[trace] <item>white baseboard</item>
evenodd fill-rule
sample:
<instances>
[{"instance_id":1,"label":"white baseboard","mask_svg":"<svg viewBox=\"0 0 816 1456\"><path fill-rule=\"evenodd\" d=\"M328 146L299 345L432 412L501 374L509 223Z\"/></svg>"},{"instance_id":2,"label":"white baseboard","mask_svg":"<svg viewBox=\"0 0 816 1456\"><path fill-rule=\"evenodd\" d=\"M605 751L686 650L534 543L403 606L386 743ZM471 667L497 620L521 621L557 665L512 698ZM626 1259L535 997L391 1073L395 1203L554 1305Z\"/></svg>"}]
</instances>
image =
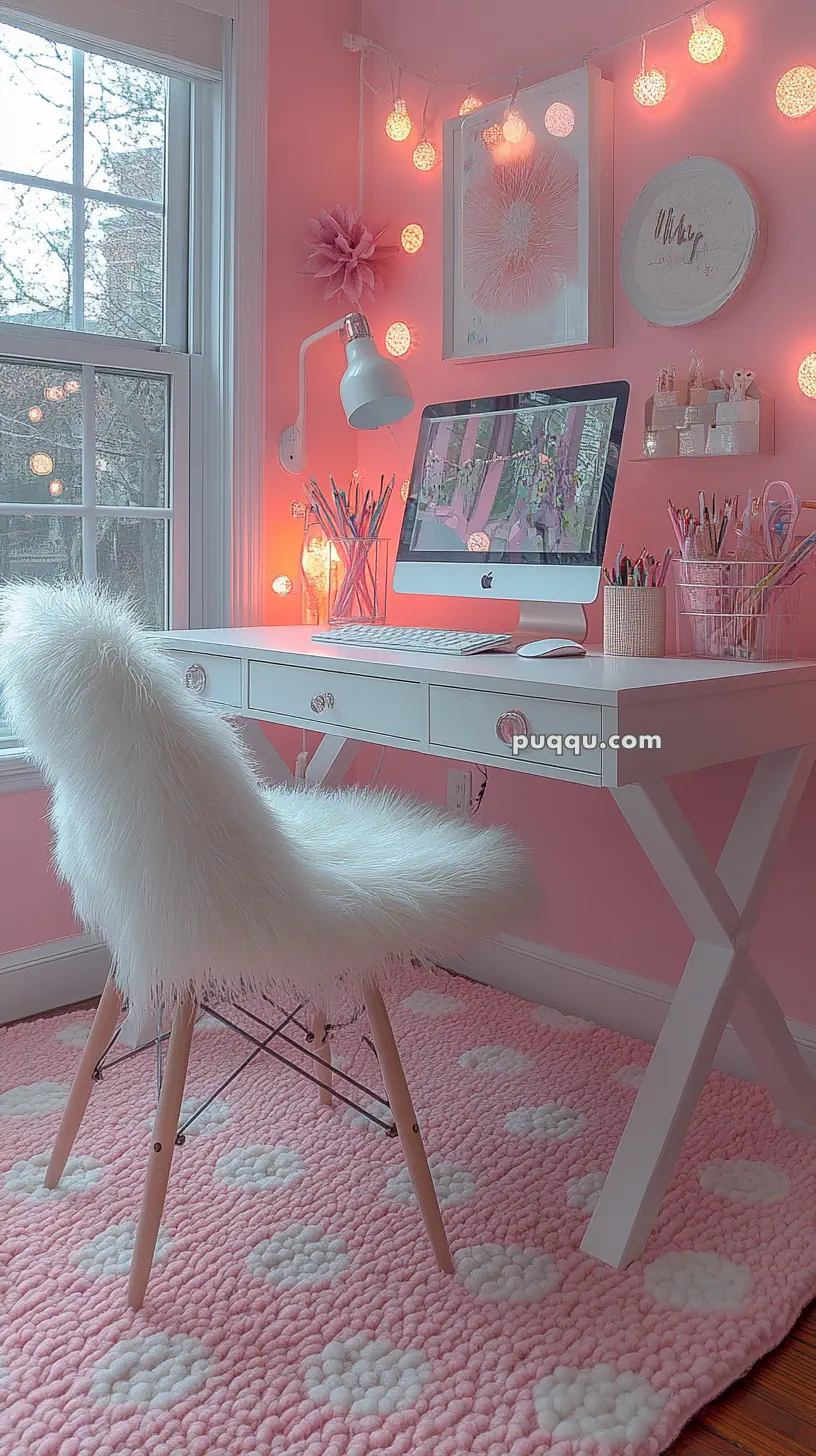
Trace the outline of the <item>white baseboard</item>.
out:
<instances>
[{"instance_id":1,"label":"white baseboard","mask_svg":"<svg viewBox=\"0 0 816 1456\"><path fill-rule=\"evenodd\" d=\"M101 992L110 967L110 955L106 947L90 937L82 935L19 950L0 957L0 1024L9 1022L93 997Z\"/></svg>"},{"instance_id":2,"label":"white baseboard","mask_svg":"<svg viewBox=\"0 0 816 1456\"><path fill-rule=\"evenodd\" d=\"M462 961L460 968L465 974L534 1003L549 1005L566 1013L581 1016L621 1032L655 1043L672 997L673 987L568 952L508 936L497 938ZM754 1080L756 1071L730 1026L723 1036L715 1062L716 1069L734 1076ZM816 1027L788 1019L788 1026L812 1070L816 1073Z\"/></svg>"}]
</instances>

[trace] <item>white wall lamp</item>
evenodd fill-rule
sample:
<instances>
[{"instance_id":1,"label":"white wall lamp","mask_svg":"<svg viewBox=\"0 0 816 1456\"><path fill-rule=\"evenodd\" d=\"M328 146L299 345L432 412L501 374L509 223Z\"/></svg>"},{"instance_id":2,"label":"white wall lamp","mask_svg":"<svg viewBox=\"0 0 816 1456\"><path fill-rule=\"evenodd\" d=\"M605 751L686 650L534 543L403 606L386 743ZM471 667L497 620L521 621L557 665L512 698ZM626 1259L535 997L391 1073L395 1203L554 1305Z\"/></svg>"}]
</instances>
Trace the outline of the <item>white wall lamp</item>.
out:
<instances>
[{"instance_id":1,"label":"white wall lamp","mask_svg":"<svg viewBox=\"0 0 816 1456\"><path fill-rule=\"evenodd\" d=\"M340 382L340 396L348 423L355 429L374 430L398 421L408 415L414 407L412 392L401 366L394 360L380 354L373 340L367 319L361 313L352 313L308 337L301 343L299 359L298 412L297 421L281 435L279 449L280 464L290 473L298 473L303 469L305 460L304 421L305 415L305 354L311 345L335 332L339 333L345 345L347 366Z\"/></svg>"}]
</instances>

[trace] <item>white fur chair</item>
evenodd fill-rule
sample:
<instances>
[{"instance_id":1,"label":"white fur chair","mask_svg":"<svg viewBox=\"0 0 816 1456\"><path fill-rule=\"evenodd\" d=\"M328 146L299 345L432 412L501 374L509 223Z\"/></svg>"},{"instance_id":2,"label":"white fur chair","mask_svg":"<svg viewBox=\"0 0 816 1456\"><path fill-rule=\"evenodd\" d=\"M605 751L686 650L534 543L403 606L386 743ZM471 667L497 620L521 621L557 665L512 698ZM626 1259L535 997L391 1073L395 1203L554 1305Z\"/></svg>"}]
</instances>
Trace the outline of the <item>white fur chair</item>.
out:
<instances>
[{"instance_id":1,"label":"white fur chair","mask_svg":"<svg viewBox=\"0 0 816 1456\"><path fill-rule=\"evenodd\" d=\"M6 713L52 790L57 872L72 888L78 916L111 949L113 964L67 1104L46 1176L47 1187L57 1186L80 1126L99 1066L124 1010L173 1019L158 1103L128 1291L134 1309L143 1303L169 1179L196 1014L201 1003L256 995L291 996L313 1007L318 1033L340 989L358 991L365 1004L387 1096L439 1268L451 1272L453 1266L428 1164L379 983L393 963L416 955L431 963L512 923L537 892L526 855L501 829L481 828L384 792L263 789L232 726L184 687L176 666L121 602L83 584L11 586L3 592L0 662ZM321 1098L330 1101L329 1052L318 1039Z\"/></svg>"}]
</instances>

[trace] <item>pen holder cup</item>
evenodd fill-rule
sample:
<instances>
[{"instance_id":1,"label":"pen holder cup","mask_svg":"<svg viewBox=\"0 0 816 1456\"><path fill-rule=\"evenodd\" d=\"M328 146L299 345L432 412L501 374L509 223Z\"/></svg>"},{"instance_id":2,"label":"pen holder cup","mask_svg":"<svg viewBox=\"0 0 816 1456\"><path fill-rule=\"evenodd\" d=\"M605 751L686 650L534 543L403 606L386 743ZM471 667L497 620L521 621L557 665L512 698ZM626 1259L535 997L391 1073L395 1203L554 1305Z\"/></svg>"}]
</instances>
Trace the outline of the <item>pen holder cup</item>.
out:
<instances>
[{"instance_id":1,"label":"pen holder cup","mask_svg":"<svg viewBox=\"0 0 816 1456\"><path fill-rule=\"evenodd\" d=\"M604 654L631 657L661 657L665 655L666 630L666 587L646 587L606 585L604 591Z\"/></svg>"},{"instance_id":2,"label":"pen holder cup","mask_svg":"<svg viewBox=\"0 0 816 1456\"><path fill-rule=\"evenodd\" d=\"M388 567L388 541L377 536L367 537L335 537L328 540L329 553L334 565L329 577L328 590L328 619L331 624L346 624L357 623L374 624L385 622Z\"/></svg>"},{"instance_id":3,"label":"pen holder cup","mask_svg":"<svg viewBox=\"0 0 816 1456\"><path fill-rule=\"evenodd\" d=\"M675 563L677 651L682 656L764 661L783 661L795 658L799 607L799 587L795 579L790 585L778 584L779 564L768 561L679 559Z\"/></svg>"}]
</instances>

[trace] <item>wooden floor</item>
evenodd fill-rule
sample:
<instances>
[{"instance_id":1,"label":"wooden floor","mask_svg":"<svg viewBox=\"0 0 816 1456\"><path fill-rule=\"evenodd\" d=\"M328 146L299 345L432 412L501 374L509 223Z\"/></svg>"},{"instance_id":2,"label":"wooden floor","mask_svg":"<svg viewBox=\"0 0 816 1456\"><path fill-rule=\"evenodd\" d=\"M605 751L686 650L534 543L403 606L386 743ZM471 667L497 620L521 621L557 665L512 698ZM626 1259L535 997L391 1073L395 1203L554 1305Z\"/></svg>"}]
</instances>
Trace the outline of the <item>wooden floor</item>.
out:
<instances>
[{"instance_id":1,"label":"wooden floor","mask_svg":"<svg viewBox=\"0 0 816 1456\"><path fill-rule=\"evenodd\" d=\"M814 1304L805 1314L787 1340L752 1371L747 1378L701 1412L669 1449L667 1456L758 1456L813 1456L816 1451L816 1308Z\"/></svg>"}]
</instances>

